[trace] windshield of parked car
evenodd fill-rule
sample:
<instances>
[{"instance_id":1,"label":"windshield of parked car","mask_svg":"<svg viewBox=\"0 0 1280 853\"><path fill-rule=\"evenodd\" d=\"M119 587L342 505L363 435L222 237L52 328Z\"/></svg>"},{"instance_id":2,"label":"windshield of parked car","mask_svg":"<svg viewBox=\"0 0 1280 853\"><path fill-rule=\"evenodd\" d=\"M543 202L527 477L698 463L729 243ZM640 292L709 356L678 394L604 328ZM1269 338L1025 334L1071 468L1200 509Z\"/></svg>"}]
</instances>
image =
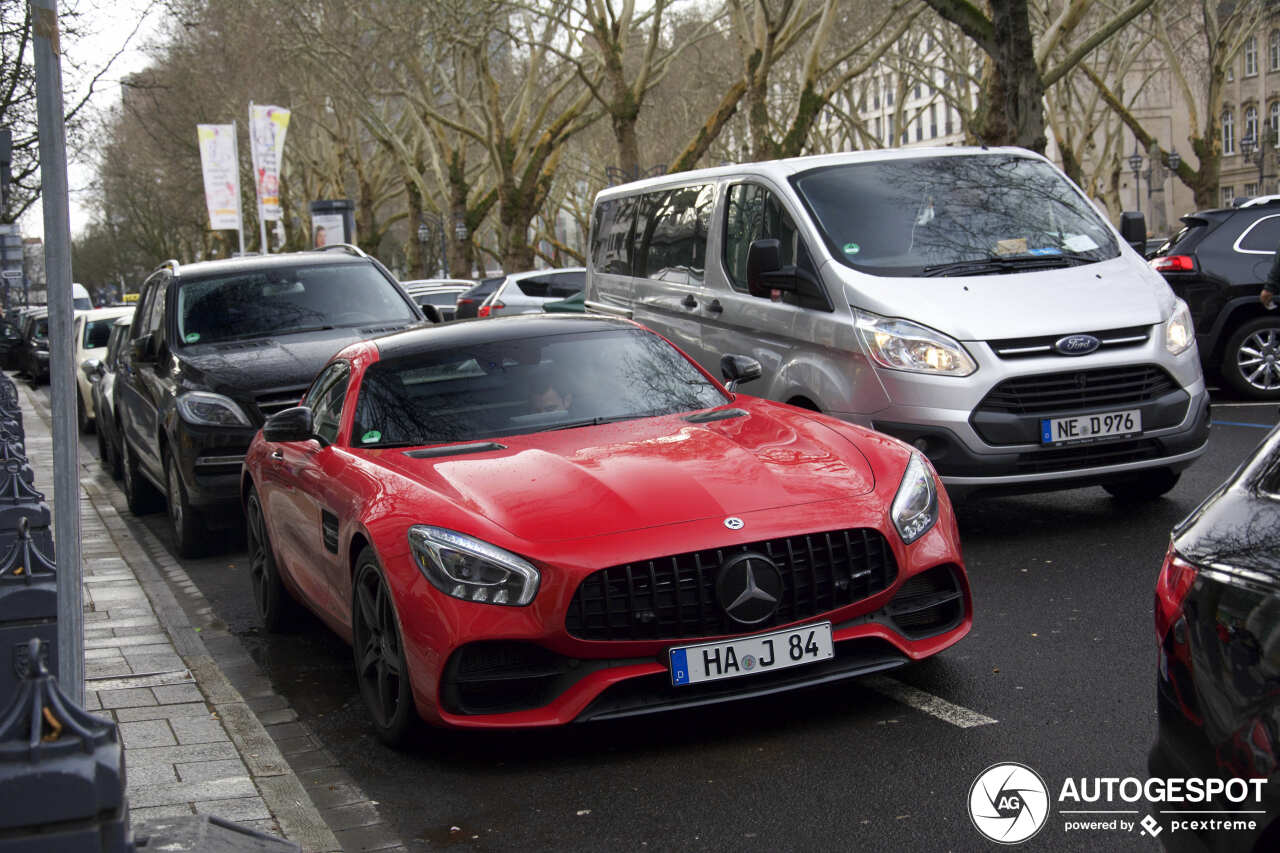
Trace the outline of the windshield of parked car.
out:
<instances>
[{"instance_id":1,"label":"windshield of parked car","mask_svg":"<svg viewBox=\"0 0 1280 853\"><path fill-rule=\"evenodd\" d=\"M369 264L327 264L251 271L181 282L177 297L178 341L190 345L332 328L415 322L413 311L388 279Z\"/></svg>"},{"instance_id":2,"label":"windshield of parked car","mask_svg":"<svg viewBox=\"0 0 1280 853\"><path fill-rule=\"evenodd\" d=\"M357 447L413 446L471 440L584 426L709 408L725 404L729 398L678 351L653 333L627 329L543 336L470 345L403 356L370 365L361 382L351 443Z\"/></svg>"},{"instance_id":3,"label":"windshield of parked car","mask_svg":"<svg viewBox=\"0 0 1280 853\"><path fill-rule=\"evenodd\" d=\"M835 258L865 273L884 276L914 276L1003 273L1029 269L1080 264L1116 257L1120 249L1109 228L1085 197L1053 167L1038 159L996 152L971 156L940 156L861 163L819 168L798 174L792 180Z\"/></svg>"}]
</instances>

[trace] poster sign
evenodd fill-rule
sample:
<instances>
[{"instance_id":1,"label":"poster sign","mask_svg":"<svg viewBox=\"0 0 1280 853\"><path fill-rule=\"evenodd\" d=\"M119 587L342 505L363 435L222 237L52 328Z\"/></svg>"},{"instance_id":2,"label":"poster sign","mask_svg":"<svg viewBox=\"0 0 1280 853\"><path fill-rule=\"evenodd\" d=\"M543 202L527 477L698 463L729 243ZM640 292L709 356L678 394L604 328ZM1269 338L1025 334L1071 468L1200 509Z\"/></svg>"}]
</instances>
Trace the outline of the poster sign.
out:
<instances>
[{"instance_id":1,"label":"poster sign","mask_svg":"<svg viewBox=\"0 0 1280 853\"><path fill-rule=\"evenodd\" d=\"M291 113L288 109L276 106L251 104L250 109L250 139L258 201L264 222L282 220L279 193L280 168L285 138Z\"/></svg>"},{"instance_id":2,"label":"poster sign","mask_svg":"<svg viewBox=\"0 0 1280 853\"><path fill-rule=\"evenodd\" d=\"M351 242L345 233L345 227L344 216L340 213L330 213L322 214L312 213L312 236L313 246L317 248L333 244Z\"/></svg>"},{"instance_id":3,"label":"poster sign","mask_svg":"<svg viewBox=\"0 0 1280 853\"><path fill-rule=\"evenodd\" d=\"M199 124L197 128L208 216L211 230L241 229L240 192L235 124L217 125Z\"/></svg>"}]
</instances>

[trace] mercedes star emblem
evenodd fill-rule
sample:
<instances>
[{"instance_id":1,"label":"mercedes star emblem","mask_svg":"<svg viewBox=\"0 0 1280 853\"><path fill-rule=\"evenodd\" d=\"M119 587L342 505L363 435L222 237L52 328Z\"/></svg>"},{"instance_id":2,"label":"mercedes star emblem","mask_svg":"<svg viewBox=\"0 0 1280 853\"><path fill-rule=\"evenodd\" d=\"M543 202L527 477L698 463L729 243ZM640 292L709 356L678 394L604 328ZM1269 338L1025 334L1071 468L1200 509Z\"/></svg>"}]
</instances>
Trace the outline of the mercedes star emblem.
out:
<instances>
[{"instance_id":1,"label":"mercedes star emblem","mask_svg":"<svg viewBox=\"0 0 1280 853\"><path fill-rule=\"evenodd\" d=\"M724 526L731 530L740 530L745 526L745 522L741 518L735 517L727 517L724 521Z\"/></svg>"}]
</instances>

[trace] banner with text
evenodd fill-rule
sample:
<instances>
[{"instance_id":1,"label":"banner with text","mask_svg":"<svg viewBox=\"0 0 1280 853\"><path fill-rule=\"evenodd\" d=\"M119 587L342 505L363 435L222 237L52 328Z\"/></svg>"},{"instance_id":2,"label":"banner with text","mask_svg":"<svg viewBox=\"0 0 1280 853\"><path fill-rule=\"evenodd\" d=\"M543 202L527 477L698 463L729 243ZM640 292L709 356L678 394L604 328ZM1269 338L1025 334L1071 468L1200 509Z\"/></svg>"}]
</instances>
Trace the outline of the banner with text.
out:
<instances>
[{"instance_id":1,"label":"banner with text","mask_svg":"<svg viewBox=\"0 0 1280 853\"><path fill-rule=\"evenodd\" d=\"M284 143L291 112L287 109L277 106L250 104L250 138L257 193L263 220L276 221L282 218L279 194L279 182Z\"/></svg>"},{"instance_id":2,"label":"banner with text","mask_svg":"<svg viewBox=\"0 0 1280 853\"><path fill-rule=\"evenodd\" d=\"M201 124L197 126L207 208L211 230L241 229L240 192L238 162L234 124L218 125Z\"/></svg>"}]
</instances>

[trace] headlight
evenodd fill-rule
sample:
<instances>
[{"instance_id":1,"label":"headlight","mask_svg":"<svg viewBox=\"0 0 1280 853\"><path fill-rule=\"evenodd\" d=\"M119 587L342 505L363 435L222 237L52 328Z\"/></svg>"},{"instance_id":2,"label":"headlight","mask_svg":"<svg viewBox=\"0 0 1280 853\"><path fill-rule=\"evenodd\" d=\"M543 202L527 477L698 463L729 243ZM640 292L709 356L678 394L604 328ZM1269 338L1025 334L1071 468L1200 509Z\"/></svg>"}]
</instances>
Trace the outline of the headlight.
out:
<instances>
[{"instance_id":1,"label":"headlight","mask_svg":"<svg viewBox=\"0 0 1280 853\"><path fill-rule=\"evenodd\" d=\"M857 326L865 346L874 360L883 367L906 371L962 377L972 374L977 368L975 361L956 340L935 330L907 320L883 317L866 311L856 310Z\"/></svg>"},{"instance_id":2,"label":"headlight","mask_svg":"<svg viewBox=\"0 0 1280 853\"><path fill-rule=\"evenodd\" d=\"M177 397L176 404L179 413L186 422L197 425L214 426L252 426L250 421L238 405L228 397L214 393L190 391L181 394Z\"/></svg>"},{"instance_id":3,"label":"headlight","mask_svg":"<svg viewBox=\"0 0 1280 853\"><path fill-rule=\"evenodd\" d=\"M1185 351L1194 341L1193 325L1189 309L1184 300L1177 298L1173 314L1165 324L1165 345L1168 352L1173 355L1177 355Z\"/></svg>"},{"instance_id":4,"label":"headlight","mask_svg":"<svg viewBox=\"0 0 1280 853\"><path fill-rule=\"evenodd\" d=\"M927 532L937 520L938 512L937 492L934 478L929 467L920 454L913 452L891 506L891 519L905 544L910 544Z\"/></svg>"},{"instance_id":5,"label":"headlight","mask_svg":"<svg viewBox=\"0 0 1280 853\"><path fill-rule=\"evenodd\" d=\"M416 524L408 530L408 539L417 564L427 580L444 593L463 600L501 605L524 606L532 601L539 587L540 575L536 568L518 556L478 539L446 529Z\"/></svg>"}]
</instances>

